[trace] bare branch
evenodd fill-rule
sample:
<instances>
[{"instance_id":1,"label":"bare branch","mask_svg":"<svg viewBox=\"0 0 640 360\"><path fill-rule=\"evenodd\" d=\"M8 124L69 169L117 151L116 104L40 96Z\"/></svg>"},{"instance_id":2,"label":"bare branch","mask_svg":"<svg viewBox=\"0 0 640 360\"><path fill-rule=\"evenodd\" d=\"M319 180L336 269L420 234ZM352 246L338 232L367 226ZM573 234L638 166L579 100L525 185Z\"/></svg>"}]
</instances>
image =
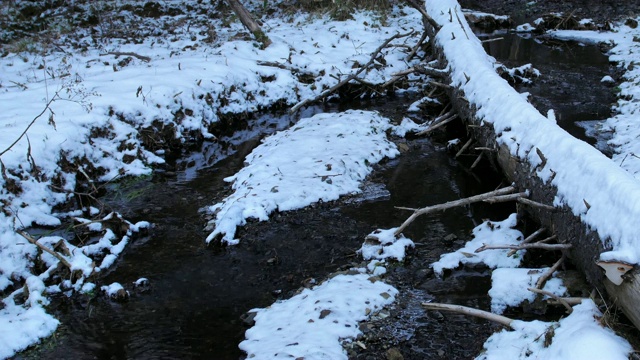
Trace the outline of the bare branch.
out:
<instances>
[{"instance_id":1,"label":"bare branch","mask_svg":"<svg viewBox=\"0 0 640 360\"><path fill-rule=\"evenodd\" d=\"M474 251L477 253L487 250L506 249L521 250L528 249L532 249L555 250L564 250L569 249L573 246L570 244L543 244L536 243L532 244L508 245L484 245Z\"/></svg>"},{"instance_id":2,"label":"bare branch","mask_svg":"<svg viewBox=\"0 0 640 360\"><path fill-rule=\"evenodd\" d=\"M463 314L477 317L496 322L507 327L511 328L512 319L504 316L481 310L464 306L458 305L447 304L439 303L421 303L422 306L429 310L438 310L449 311Z\"/></svg>"},{"instance_id":3,"label":"bare branch","mask_svg":"<svg viewBox=\"0 0 640 360\"><path fill-rule=\"evenodd\" d=\"M466 198L448 202L446 203L427 207L415 210L413 214L395 231L394 235L397 236L412 222L419 216L422 215L446 210L450 208L467 205L477 202L483 201L490 198L510 193L516 190L512 186L486 193L481 194Z\"/></svg>"},{"instance_id":4,"label":"bare branch","mask_svg":"<svg viewBox=\"0 0 640 360\"><path fill-rule=\"evenodd\" d=\"M71 265L68 260L63 257L63 256L43 245L37 242L37 240L27 233L23 231L20 230L16 231L16 232L28 241L33 244L37 246L37 247L53 256L57 259L64 265L68 268L71 269Z\"/></svg>"}]
</instances>

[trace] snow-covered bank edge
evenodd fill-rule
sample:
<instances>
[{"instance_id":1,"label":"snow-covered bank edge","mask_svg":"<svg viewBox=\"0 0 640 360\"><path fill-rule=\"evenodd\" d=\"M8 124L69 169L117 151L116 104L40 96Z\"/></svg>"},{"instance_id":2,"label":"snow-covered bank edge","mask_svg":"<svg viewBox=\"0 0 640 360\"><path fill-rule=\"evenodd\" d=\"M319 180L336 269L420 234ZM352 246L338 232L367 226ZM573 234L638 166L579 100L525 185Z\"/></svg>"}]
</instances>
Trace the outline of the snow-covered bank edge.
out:
<instances>
[{"instance_id":1,"label":"snow-covered bank edge","mask_svg":"<svg viewBox=\"0 0 640 360\"><path fill-rule=\"evenodd\" d=\"M159 21L146 39L138 43L120 39L101 40L95 47L90 30L84 29L78 41L84 48L81 52L71 46L65 47L64 37L58 41L63 50L46 54L10 53L0 59L0 97L2 101L0 151L8 148L43 108L46 115L35 121L24 137L2 156L4 176L0 178L3 211L0 215L0 290L9 295L0 311L1 357L7 357L51 334L58 322L45 312L46 294L58 291L91 291L84 281L86 277L112 264L128 242L131 234L114 234L92 222L109 221L95 209L85 209L94 219L81 212L56 215L53 208L70 200L81 185L91 190L94 182L110 181L123 176L148 175L168 148L179 147L193 139L213 139L213 131L223 116L238 117L276 105L291 105L304 98L314 97L356 67L365 63L379 44L398 32L420 27L420 17L413 10L396 8L388 19L388 24L380 24L376 15L368 12L353 14L353 20L334 22L329 19L297 15L287 23L274 18L264 19L264 26L274 43L265 50L256 49L253 41L233 39L244 30L239 23L224 25L220 19L209 19L204 12L205 23L218 29L219 42L210 44L208 28L186 22L172 24L172 36L166 36ZM14 232L34 224L57 227L67 215L96 229L98 248L74 247L70 239L51 237L38 239L45 246L62 243L75 255L66 259L84 276L68 285L50 284L46 274L31 273L38 249ZM388 66L374 66L363 74L370 83L381 83L391 78L393 73L406 67L403 52L391 47L382 51ZM11 299L28 280L34 300L20 304ZM411 48L417 40L417 34L395 42ZM43 331L16 332L16 326L24 326L28 320L31 328L42 327ZM45 255L41 259L54 265L59 260ZM196 0L180 2L180 6L196 6ZM144 224L128 224L132 233Z\"/></svg>"}]
</instances>

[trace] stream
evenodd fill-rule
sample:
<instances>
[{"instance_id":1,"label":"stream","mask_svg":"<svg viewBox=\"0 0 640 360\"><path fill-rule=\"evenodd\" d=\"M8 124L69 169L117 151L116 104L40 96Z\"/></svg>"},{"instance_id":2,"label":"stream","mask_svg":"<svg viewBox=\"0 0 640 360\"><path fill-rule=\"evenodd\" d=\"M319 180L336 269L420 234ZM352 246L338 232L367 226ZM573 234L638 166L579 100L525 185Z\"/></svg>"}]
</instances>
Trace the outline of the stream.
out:
<instances>
[{"instance_id":1,"label":"stream","mask_svg":"<svg viewBox=\"0 0 640 360\"><path fill-rule=\"evenodd\" d=\"M291 297L298 288L325 279L330 273L356 265L361 261L355 254L365 236L377 228L397 227L409 215L393 206L421 207L466 197L496 188L502 181L483 161L472 177L468 168L474 158L455 160L445 144L454 134L441 133L429 138L395 139L409 148L398 157L380 164L364 185L363 194L294 211L275 214L268 222L253 222L238 231L240 245L224 248L206 247L203 214L198 210L224 199L231 187L222 180L241 169L244 157L268 134L292 125L296 118L265 114L248 121L252 126L214 143L205 143L200 150L179 158L167 170L155 172L151 178L113 185L104 200L131 221L147 220L154 224L148 235L131 242L113 268L98 281L100 285L119 281L132 294L127 302L114 302L99 294L53 297L51 310L62 323L55 335L17 359L164 359L177 358L238 359L244 357L238 346L247 327L241 318L248 310ZM470 230L484 219L502 220L516 210L513 204L493 205L479 204L417 219L404 233L418 244L404 263L389 269L388 280L402 291L396 306L389 310L385 321L373 321L364 333L368 350L352 349L350 358L381 359L387 349L398 346L405 359L468 359L478 354L487 336L496 328L492 324L465 316L422 311L419 304L428 299L483 308L489 307L490 272L482 268L467 268L451 273L445 280L436 278L428 265L445 252L453 251L469 239ZM548 45L504 33L505 40L488 43L488 52L511 67L530 62L543 73L532 85L518 89L535 95L538 109L556 108L558 122L574 135L586 139L583 128L575 125L576 121L606 119L614 98L610 89L598 85L601 77L609 73L608 61L596 47L573 44ZM401 96L305 110L304 117L320 111L340 111L351 107L377 111L399 123L414 96ZM143 276L149 279L150 288L143 292L135 290L132 283Z\"/></svg>"}]
</instances>

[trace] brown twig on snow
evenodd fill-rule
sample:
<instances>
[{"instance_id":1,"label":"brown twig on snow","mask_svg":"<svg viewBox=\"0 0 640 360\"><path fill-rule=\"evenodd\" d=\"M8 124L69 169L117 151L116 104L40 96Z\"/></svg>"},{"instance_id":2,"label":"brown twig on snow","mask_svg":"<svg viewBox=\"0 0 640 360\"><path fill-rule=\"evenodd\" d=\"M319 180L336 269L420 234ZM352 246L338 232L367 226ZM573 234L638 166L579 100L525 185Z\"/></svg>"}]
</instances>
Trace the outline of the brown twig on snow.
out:
<instances>
[{"instance_id":1,"label":"brown twig on snow","mask_svg":"<svg viewBox=\"0 0 640 360\"><path fill-rule=\"evenodd\" d=\"M413 30L409 32L404 34L397 33L388 39L377 48L372 54L369 60L365 65L361 67L354 73L350 75L344 80L324 91L319 95L314 98L308 98L300 102L293 106L289 112L291 114L295 113L302 107L308 104L313 103L322 99L333 93L340 88L345 85L350 81L356 78L361 73L371 65L373 64L378 54L392 41L398 38L406 37L412 34L414 32Z\"/></svg>"},{"instance_id":2,"label":"brown twig on snow","mask_svg":"<svg viewBox=\"0 0 640 360\"><path fill-rule=\"evenodd\" d=\"M520 250L531 249L540 249L552 251L553 250L564 250L569 249L573 246L570 244L544 244L535 243L531 244L507 245L484 245L474 251L477 253L487 250L506 249Z\"/></svg>"},{"instance_id":3,"label":"brown twig on snow","mask_svg":"<svg viewBox=\"0 0 640 360\"><path fill-rule=\"evenodd\" d=\"M520 244L524 244L531 243L535 238L541 234L546 231L546 228L542 227L531 234L520 243ZM513 256L516 252L518 250L512 250L507 253L507 257Z\"/></svg>"},{"instance_id":4,"label":"brown twig on snow","mask_svg":"<svg viewBox=\"0 0 640 360\"><path fill-rule=\"evenodd\" d=\"M68 260L63 257L63 256L43 245L37 242L37 240L27 233L23 231L19 230L15 231L28 241L33 244L37 246L37 247L53 256L57 259L65 266L70 269L71 269L71 265Z\"/></svg>"},{"instance_id":5,"label":"brown twig on snow","mask_svg":"<svg viewBox=\"0 0 640 360\"><path fill-rule=\"evenodd\" d=\"M477 202L484 201L494 197L511 193L516 189L512 186L462 199L447 202L442 204L430 206L414 210L414 212L393 234L397 236L412 222L421 215L442 211L455 207L467 205ZM400 208L404 210L408 208Z\"/></svg>"},{"instance_id":6,"label":"brown twig on snow","mask_svg":"<svg viewBox=\"0 0 640 360\"><path fill-rule=\"evenodd\" d=\"M464 306L458 305L447 304L439 303L429 303L423 302L421 305L429 310L438 310L449 311L463 314L477 317L496 322L509 328L511 328L512 319L504 316L481 310Z\"/></svg>"}]
</instances>

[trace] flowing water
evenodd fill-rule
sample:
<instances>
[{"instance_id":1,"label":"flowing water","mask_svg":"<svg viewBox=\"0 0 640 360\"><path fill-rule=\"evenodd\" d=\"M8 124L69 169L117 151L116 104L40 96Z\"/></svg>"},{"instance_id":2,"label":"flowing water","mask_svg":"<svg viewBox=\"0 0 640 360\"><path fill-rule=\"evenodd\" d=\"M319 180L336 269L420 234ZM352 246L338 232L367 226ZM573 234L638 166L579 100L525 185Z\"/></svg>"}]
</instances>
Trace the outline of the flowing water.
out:
<instances>
[{"instance_id":1,"label":"flowing water","mask_svg":"<svg viewBox=\"0 0 640 360\"><path fill-rule=\"evenodd\" d=\"M219 202L231 189L223 179L241 169L244 158L266 134L287 127L296 120L285 116L266 115L248 122L253 126L216 143L204 144L202 150L177 160L172 171L157 171L153 178L113 187L105 200L132 221L147 220L155 224L148 235L131 243L111 271L97 281L101 284L119 282L132 292L130 299L122 303L113 302L100 295L59 296L53 300L52 310L62 323L55 336L19 358L59 359L166 359L177 358L238 359L244 355L237 347L247 329L240 317L252 308L268 306L278 299L288 298L301 286L358 262L355 252L367 234L375 229L397 226L409 215L393 206L419 207L461 198L496 188L501 183L499 178L482 169L472 177L467 167L473 159L458 162L447 149L445 136L438 135L431 139L399 139L410 149L398 157L378 166L366 184L363 195L330 203L318 204L302 210L277 214L267 222L249 224L238 232L241 244L225 248L209 248L205 245L204 218L198 209ZM490 284L488 271L481 269L465 269L444 280L434 277L428 266L443 253L461 246L475 224L486 218L501 220L514 210L513 205L491 206L480 204L422 218L408 228L405 234L417 243L415 251L402 266L392 268L389 277L404 292L395 311L396 321L377 330L380 348L375 340L362 358L377 358L389 344L401 346L406 358L469 358L478 352L491 330L487 323L462 316L449 316L445 322L440 314L428 314L420 309L419 302L430 299L487 308L489 300L486 294ZM532 61L550 80L538 80L524 91L550 95L538 103L543 107L552 105L558 111L560 122L579 135L579 131L570 125L577 120L594 119L608 115L609 103L603 104L592 82L607 72L607 64L585 47L548 47L533 41L510 36L508 41L488 43L489 52L500 60L507 59L515 65ZM381 99L374 103L353 103L348 106L379 110L385 115L399 122L412 98ZM141 276L150 279L150 291L137 292L131 284ZM320 110L312 108L305 116Z\"/></svg>"}]
</instances>

